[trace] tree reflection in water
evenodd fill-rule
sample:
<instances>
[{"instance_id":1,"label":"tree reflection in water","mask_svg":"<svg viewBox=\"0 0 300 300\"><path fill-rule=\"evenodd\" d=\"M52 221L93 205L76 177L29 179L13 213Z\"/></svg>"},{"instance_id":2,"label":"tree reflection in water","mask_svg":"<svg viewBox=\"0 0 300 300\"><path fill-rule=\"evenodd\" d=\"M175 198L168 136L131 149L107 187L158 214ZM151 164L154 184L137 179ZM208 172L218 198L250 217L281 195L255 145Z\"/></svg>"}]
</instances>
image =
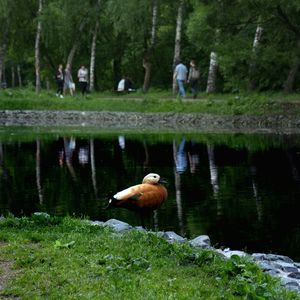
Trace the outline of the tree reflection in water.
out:
<instances>
[{"instance_id":1,"label":"tree reflection in water","mask_svg":"<svg viewBox=\"0 0 300 300\"><path fill-rule=\"evenodd\" d=\"M46 138L38 137L20 139L10 136L9 140L0 140L0 214L11 212L19 216L40 210L57 215L77 215L105 221L110 218L120 219L133 225L140 225L140 221L136 214L123 210L105 211L107 195L141 180L147 173L154 172L167 179L169 195L168 199L158 211L151 214L147 227L156 230L173 230L179 234L191 237L202 234L208 234L212 240L228 247L266 252L270 251L288 255L295 258L300 254L300 224L298 218L300 191L299 185L300 153L297 136L229 136L228 141L225 136L212 137L203 135L170 136L165 139L146 134L138 138L122 134L102 137L90 136L86 138L70 136Z\"/></svg>"}]
</instances>

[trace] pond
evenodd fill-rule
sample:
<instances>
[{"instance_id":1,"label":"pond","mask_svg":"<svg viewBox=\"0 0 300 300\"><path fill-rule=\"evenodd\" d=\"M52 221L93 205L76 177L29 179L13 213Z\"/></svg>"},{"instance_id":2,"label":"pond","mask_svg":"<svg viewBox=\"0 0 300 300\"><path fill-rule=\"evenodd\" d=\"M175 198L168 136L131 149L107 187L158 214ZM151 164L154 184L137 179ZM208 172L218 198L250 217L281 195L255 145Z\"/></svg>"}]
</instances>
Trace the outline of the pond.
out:
<instances>
[{"instance_id":1,"label":"pond","mask_svg":"<svg viewBox=\"0 0 300 300\"><path fill-rule=\"evenodd\" d=\"M0 132L0 214L6 215L10 213L19 216L28 215L37 211L44 211L57 216L71 215L104 221L113 218L118 219L133 225L140 225L140 216L135 212L119 208L105 209L110 195L131 185L140 183L143 177L150 172L156 172L168 181L168 200L148 218L146 224L148 229L165 231L171 230L190 239L203 234L209 235L214 246L248 251L284 254L296 260L300 260L300 135L272 134L220 134L150 133L70 131L56 132L43 132L26 130L20 133L3 128Z\"/></svg>"}]
</instances>

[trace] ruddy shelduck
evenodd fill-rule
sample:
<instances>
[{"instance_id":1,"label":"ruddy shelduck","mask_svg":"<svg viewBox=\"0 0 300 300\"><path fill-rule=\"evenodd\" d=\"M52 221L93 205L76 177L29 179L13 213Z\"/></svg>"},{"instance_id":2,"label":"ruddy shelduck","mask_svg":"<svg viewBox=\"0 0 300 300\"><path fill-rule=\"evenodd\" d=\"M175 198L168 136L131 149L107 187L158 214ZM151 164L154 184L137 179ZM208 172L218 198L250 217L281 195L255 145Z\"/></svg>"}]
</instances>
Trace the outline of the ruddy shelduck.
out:
<instances>
[{"instance_id":1,"label":"ruddy shelduck","mask_svg":"<svg viewBox=\"0 0 300 300\"><path fill-rule=\"evenodd\" d=\"M164 202L167 198L168 193L166 188L163 184L167 182L161 179L158 174L154 173L150 173L144 177L142 183L132 186L117 193L112 197L110 198L108 206L120 207L135 210L154 210L160 207Z\"/></svg>"}]
</instances>

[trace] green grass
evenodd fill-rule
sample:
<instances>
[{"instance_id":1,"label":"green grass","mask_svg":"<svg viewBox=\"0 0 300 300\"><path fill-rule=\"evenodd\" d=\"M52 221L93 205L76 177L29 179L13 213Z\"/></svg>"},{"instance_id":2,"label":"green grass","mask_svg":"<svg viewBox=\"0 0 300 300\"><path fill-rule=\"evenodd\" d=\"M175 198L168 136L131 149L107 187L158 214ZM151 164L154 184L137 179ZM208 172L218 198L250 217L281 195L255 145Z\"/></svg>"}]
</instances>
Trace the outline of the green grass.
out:
<instances>
[{"instance_id":1,"label":"green grass","mask_svg":"<svg viewBox=\"0 0 300 300\"><path fill-rule=\"evenodd\" d=\"M8 89L0 91L0 109L19 109L23 110L27 109L46 110L69 110L92 111L122 111L127 112L131 111L140 112L167 112L206 113L236 115L249 114L260 115L272 113L279 114L290 113L295 114L300 112L300 105L298 105L300 98L298 94L289 95L269 93L218 94L207 95L206 93L199 93L199 99L193 100L189 98L181 100L179 97L173 96L171 91L159 91L153 90L146 94L139 92L131 94L117 95L111 92L93 93L83 98L79 93L75 97L67 96L63 99L57 98L54 91L43 91L38 95L33 91L29 89Z\"/></svg>"},{"instance_id":2,"label":"green grass","mask_svg":"<svg viewBox=\"0 0 300 300\"><path fill-rule=\"evenodd\" d=\"M119 234L105 228L91 225L86 221L66 217L61 219L53 217L33 216L35 217L18 219L11 217L0 221L0 266L3 261L13 262L13 277L6 285L5 289L0 292L0 298L19 297L23 299L202 299L300 299L295 293L283 290L275 279L261 272L258 267L246 259L235 257L229 260L225 260L212 251L198 250L185 244L170 244L155 234L136 231Z\"/></svg>"}]
</instances>

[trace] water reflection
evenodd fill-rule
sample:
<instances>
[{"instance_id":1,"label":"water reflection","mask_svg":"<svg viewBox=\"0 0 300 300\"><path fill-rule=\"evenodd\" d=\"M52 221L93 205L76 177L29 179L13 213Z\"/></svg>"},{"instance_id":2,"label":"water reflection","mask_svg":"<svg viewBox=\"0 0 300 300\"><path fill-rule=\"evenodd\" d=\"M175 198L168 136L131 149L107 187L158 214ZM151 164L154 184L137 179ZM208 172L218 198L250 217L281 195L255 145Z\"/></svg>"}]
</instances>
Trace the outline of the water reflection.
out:
<instances>
[{"instance_id":1,"label":"water reflection","mask_svg":"<svg viewBox=\"0 0 300 300\"><path fill-rule=\"evenodd\" d=\"M108 195L140 181L148 172L156 172L168 180L169 198L158 211L152 214L151 221L146 225L154 230L173 230L182 235L192 237L202 234L208 234L214 243L228 247L250 251L276 252L300 259L300 225L298 214L300 207L299 169L300 163L298 137L252 137L231 136L227 142L201 136L172 136L165 139L145 135L139 138L117 134L112 136L98 137L94 136L85 138L69 135L44 139L40 137L22 142L17 139L10 141L0 140L0 214L11 212L19 216L41 210L58 215L74 214L104 221L110 218L120 219L133 225L140 225L140 220L133 212L122 210L105 211Z\"/></svg>"}]
</instances>

